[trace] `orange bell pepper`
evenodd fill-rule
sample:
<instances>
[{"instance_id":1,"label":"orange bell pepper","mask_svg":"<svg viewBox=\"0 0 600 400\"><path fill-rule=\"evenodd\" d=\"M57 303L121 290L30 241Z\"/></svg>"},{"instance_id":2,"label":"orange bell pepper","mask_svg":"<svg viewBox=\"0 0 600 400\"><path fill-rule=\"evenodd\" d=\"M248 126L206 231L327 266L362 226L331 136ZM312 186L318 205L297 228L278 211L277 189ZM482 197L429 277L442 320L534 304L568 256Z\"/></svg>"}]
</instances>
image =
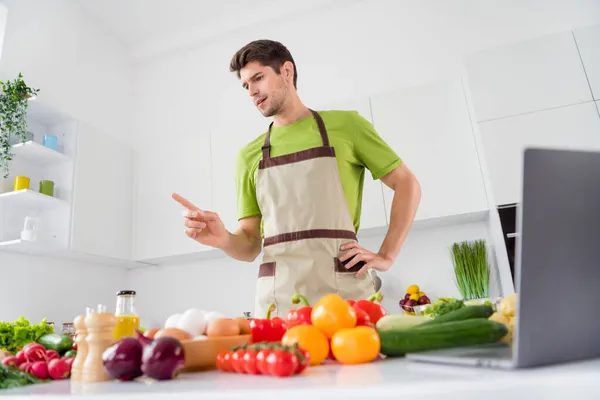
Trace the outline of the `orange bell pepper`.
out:
<instances>
[{"instance_id":1,"label":"orange bell pepper","mask_svg":"<svg viewBox=\"0 0 600 400\"><path fill-rule=\"evenodd\" d=\"M352 328L339 330L333 336L331 340L331 351L338 362L342 364L359 364L371 362L379 356L381 345L379 336L374 328L365 326L359 326Z\"/></svg>"},{"instance_id":2,"label":"orange bell pepper","mask_svg":"<svg viewBox=\"0 0 600 400\"><path fill-rule=\"evenodd\" d=\"M281 341L282 345L292 346L296 344L308 353L310 365L320 365L327 357L329 353L329 344L328 340L325 336L319 329L312 325L298 325L288 330L284 335Z\"/></svg>"},{"instance_id":3,"label":"orange bell pepper","mask_svg":"<svg viewBox=\"0 0 600 400\"><path fill-rule=\"evenodd\" d=\"M356 310L337 294L329 294L322 297L313 307L311 314L311 323L330 339L340 329L356 327L357 319Z\"/></svg>"}]
</instances>

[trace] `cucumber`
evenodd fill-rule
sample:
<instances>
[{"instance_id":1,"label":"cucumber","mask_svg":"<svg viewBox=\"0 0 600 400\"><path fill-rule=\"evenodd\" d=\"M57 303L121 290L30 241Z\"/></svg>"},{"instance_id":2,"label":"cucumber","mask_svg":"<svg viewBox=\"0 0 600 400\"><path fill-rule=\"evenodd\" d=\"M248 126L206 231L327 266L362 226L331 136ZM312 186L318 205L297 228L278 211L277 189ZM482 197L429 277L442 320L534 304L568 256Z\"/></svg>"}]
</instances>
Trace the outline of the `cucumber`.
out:
<instances>
[{"instance_id":1,"label":"cucumber","mask_svg":"<svg viewBox=\"0 0 600 400\"><path fill-rule=\"evenodd\" d=\"M429 326L421 325L405 330L386 330L378 331L381 343L381 353L390 357L402 356L408 353L468 346L493 343L497 342L508 333L507 327L503 324L482 318L447 322Z\"/></svg>"},{"instance_id":2,"label":"cucumber","mask_svg":"<svg viewBox=\"0 0 600 400\"><path fill-rule=\"evenodd\" d=\"M429 326L452 321L459 321L478 318L489 318L494 312L493 308L488 305L476 305L472 306L467 306L450 312L439 316L434 319L427 322L421 325L421 327Z\"/></svg>"},{"instance_id":3,"label":"cucumber","mask_svg":"<svg viewBox=\"0 0 600 400\"><path fill-rule=\"evenodd\" d=\"M68 350L63 356L63 357L68 358L72 358L76 357L77 352L75 351L77 350L70 349L72 350Z\"/></svg>"},{"instance_id":4,"label":"cucumber","mask_svg":"<svg viewBox=\"0 0 600 400\"><path fill-rule=\"evenodd\" d=\"M73 341L71 337L66 335L62 335L54 333L44 335L38 339L38 343L45 347L48 350L55 350L61 355L66 352L72 349L73 345Z\"/></svg>"}]
</instances>

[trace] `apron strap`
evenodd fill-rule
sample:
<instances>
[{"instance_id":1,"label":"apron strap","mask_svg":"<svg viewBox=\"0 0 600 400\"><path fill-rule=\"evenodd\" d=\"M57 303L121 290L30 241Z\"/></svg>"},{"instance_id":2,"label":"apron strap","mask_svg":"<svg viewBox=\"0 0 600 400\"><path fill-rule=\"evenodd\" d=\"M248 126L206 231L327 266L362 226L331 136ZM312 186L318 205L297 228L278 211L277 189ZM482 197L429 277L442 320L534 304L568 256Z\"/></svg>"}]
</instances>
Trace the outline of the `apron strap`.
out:
<instances>
[{"instance_id":1,"label":"apron strap","mask_svg":"<svg viewBox=\"0 0 600 400\"><path fill-rule=\"evenodd\" d=\"M324 122L322 118L315 110L309 109L317 123L320 134L322 139L323 147L329 147L330 145L328 136L326 128ZM264 143L262 147L263 159L267 159L270 158L270 138L271 130L273 123L272 121L269 125L268 130L266 134Z\"/></svg>"}]
</instances>

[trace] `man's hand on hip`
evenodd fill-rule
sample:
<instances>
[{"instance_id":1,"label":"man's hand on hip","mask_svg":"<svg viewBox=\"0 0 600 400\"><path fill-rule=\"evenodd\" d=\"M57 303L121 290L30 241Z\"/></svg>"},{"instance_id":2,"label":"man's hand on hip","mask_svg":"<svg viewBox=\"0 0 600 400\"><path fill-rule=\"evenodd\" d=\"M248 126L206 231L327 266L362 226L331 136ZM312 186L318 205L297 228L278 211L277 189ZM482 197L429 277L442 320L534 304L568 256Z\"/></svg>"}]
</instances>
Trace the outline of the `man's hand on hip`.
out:
<instances>
[{"instance_id":1,"label":"man's hand on hip","mask_svg":"<svg viewBox=\"0 0 600 400\"><path fill-rule=\"evenodd\" d=\"M200 209L188 200L176 193L173 193L172 198L184 207L186 210L183 211L185 231L186 235L191 238L202 244L216 248L221 248L227 241L230 233L226 230L222 221L216 213Z\"/></svg>"},{"instance_id":2,"label":"man's hand on hip","mask_svg":"<svg viewBox=\"0 0 600 400\"><path fill-rule=\"evenodd\" d=\"M340 257L340 261L344 262L350 259L350 260L345 266L346 269L350 269L360 261L364 261L365 265L354 275L359 279L371 269L382 271L386 271L393 265L393 260L388 259L383 257L377 253L374 253L364 248L355 242L343 244L339 249L347 252Z\"/></svg>"}]
</instances>

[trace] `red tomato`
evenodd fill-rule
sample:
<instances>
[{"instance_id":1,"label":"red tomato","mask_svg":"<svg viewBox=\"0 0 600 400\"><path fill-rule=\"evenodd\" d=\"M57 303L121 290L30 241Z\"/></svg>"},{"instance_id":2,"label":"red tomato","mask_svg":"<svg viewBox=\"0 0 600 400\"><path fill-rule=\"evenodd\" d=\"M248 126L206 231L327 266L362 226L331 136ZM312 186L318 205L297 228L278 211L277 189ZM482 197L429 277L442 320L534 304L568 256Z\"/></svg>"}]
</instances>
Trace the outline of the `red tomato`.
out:
<instances>
[{"instance_id":1,"label":"red tomato","mask_svg":"<svg viewBox=\"0 0 600 400\"><path fill-rule=\"evenodd\" d=\"M238 373L245 373L245 371L243 367L243 359L242 361L243 354L245 350L239 349L235 351L234 351L231 357L231 364L233 371L237 372Z\"/></svg>"},{"instance_id":2,"label":"red tomato","mask_svg":"<svg viewBox=\"0 0 600 400\"><path fill-rule=\"evenodd\" d=\"M218 352L216 358L216 368L224 372L228 372L227 371L224 360L227 350L222 350Z\"/></svg>"},{"instance_id":3,"label":"red tomato","mask_svg":"<svg viewBox=\"0 0 600 400\"><path fill-rule=\"evenodd\" d=\"M232 367L232 362L231 358L233 353L234 352L228 351L224 354L222 364L225 371L228 372L234 372L234 370Z\"/></svg>"},{"instance_id":4,"label":"red tomato","mask_svg":"<svg viewBox=\"0 0 600 400\"><path fill-rule=\"evenodd\" d=\"M267 359L268 371L271 376L280 377L286 377L290 376L294 374L298 367L298 359L294 353L290 352L284 350L276 349L268 355Z\"/></svg>"},{"instance_id":5,"label":"red tomato","mask_svg":"<svg viewBox=\"0 0 600 400\"><path fill-rule=\"evenodd\" d=\"M298 352L303 356L302 362L299 357L298 360L298 367L294 373L297 374L301 373L304 369L306 369L310 362L310 354L305 350L301 348L298 348Z\"/></svg>"},{"instance_id":6,"label":"red tomato","mask_svg":"<svg viewBox=\"0 0 600 400\"><path fill-rule=\"evenodd\" d=\"M272 351L273 350L268 348L264 348L260 350L259 350L256 356L256 365L257 369L261 374L268 375L269 373L267 363L267 359L269 355Z\"/></svg>"},{"instance_id":7,"label":"red tomato","mask_svg":"<svg viewBox=\"0 0 600 400\"><path fill-rule=\"evenodd\" d=\"M243 363L242 361L244 372L248 374L258 375L261 372L257 368L257 359L256 359L258 351L254 349L247 349L242 357Z\"/></svg>"}]
</instances>

